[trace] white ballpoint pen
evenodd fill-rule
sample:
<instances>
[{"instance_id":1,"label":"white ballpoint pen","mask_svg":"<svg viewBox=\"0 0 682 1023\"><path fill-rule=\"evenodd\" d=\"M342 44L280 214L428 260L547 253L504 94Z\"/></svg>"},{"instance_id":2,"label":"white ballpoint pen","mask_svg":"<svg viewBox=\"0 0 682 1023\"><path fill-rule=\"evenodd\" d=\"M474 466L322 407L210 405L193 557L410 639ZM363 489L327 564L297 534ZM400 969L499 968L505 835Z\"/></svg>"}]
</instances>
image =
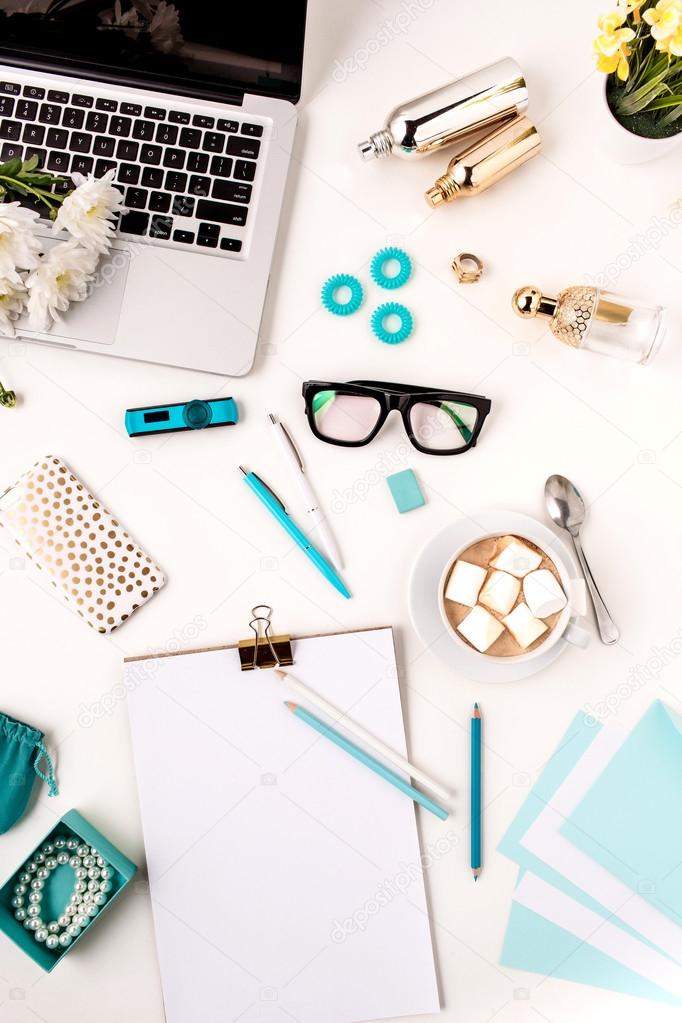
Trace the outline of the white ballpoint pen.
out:
<instances>
[{"instance_id":1,"label":"white ballpoint pen","mask_svg":"<svg viewBox=\"0 0 682 1023\"><path fill-rule=\"evenodd\" d=\"M298 486L304 502L305 510L311 524L309 531L323 548L329 560L337 570L343 567L340 552L325 516L319 507L319 503L308 480L302 459L291 436L286 428L271 412L269 418L274 435L286 462Z\"/></svg>"}]
</instances>

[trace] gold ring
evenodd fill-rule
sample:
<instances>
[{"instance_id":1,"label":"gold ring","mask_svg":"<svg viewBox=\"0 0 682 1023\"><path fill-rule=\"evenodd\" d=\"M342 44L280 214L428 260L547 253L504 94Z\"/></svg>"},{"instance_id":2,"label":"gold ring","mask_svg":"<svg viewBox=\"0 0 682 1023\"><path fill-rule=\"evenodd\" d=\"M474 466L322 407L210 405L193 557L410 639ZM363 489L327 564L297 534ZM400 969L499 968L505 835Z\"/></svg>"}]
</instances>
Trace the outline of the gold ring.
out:
<instances>
[{"instance_id":1,"label":"gold ring","mask_svg":"<svg viewBox=\"0 0 682 1023\"><path fill-rule=\"evenodd\" d=\"M478 281L481 277L484 269L484 265L481 259L473 253L460 253L454 257L452 264L452 268L460 283L472 283Z\"/></svg>"}]
</instances>

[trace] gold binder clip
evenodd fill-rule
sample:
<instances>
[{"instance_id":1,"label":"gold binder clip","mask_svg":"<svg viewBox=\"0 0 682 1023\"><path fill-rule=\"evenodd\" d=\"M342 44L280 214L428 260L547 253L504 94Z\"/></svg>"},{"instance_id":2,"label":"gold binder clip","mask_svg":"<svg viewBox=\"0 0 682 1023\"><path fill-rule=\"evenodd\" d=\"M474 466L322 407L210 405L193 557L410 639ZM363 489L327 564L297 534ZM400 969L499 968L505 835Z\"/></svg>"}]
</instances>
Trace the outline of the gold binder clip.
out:
<instances>
[{"instance_id":1,"label":"gold binder clip","mask_svg":"<svg viewBox=\"0 0 682 1023\"><path fill-rule=\"evenodd\" d=\"M252 610L253 619L248 623L256 638L239 641L238 650L242 672L260 668L269 668L293 665L293 660L290 637L286 635L270 636L272 608L267 605L256 605Z\"/></svg>"}]
</instances>

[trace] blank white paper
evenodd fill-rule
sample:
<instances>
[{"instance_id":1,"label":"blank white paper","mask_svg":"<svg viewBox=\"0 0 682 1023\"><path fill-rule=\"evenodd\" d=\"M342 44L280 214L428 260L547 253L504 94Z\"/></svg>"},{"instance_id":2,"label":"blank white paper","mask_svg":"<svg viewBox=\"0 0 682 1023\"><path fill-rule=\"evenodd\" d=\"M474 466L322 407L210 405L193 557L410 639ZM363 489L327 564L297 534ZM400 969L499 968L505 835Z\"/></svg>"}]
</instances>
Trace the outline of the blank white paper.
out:
<instances>
[{"instance_id":1,"label":"blank white paper","mask_svg":"<svg viewBox=\"0 0 682 1023\"><path fill-rule=\"evenodd\" d=\"M410 800L294 717L283 705L284 699L295 699L271 671L241 672L235 648L126 663L128 700L167 1023L233 1023L342 1023L440 1011L414 805ZM294 641L292 673L405 756L406 744L391 629Z\"/></svg>"}]
</instances>

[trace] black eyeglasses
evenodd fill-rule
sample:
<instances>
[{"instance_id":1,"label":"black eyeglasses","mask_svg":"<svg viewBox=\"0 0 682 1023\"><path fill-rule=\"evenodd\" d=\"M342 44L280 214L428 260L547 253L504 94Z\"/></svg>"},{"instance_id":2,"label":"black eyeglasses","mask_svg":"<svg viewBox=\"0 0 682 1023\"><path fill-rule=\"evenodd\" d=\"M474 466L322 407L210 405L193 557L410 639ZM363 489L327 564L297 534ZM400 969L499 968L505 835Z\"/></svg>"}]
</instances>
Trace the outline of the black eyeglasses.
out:
<instances>
[{"instance_id":1,"label":"black eyeglasses","mask_svg":"<svg viewBox=\"0 0 682 1023\"><path fill-rule=\"evenodd\" d=\"M302 389L308 422L314 435L328 443L349 447L366 445L377 435L391 411L396 410L401 414L406 431L413 446L423 453L441 455L459 454L474 446L491 407L491 401L485 397L458 392L375 381L353 381L346 383L306 381Z\"/></svg>"}]
</instances>

